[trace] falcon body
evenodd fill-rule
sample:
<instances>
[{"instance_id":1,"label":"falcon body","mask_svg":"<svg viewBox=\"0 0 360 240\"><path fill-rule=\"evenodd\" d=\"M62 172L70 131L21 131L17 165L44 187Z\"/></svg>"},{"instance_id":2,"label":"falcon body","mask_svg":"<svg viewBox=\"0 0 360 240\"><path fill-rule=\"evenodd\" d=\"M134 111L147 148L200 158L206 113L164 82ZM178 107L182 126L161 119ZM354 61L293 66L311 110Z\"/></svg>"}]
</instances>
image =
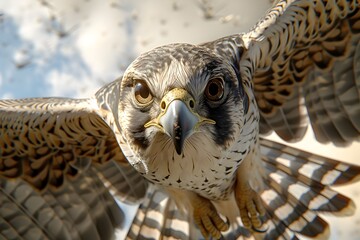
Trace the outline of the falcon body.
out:
<instances>
[{"instance_id":1,"label":"falcon body","mask_svg":"<svg viewBox=\"0 0 360 240\"><path fill-rule=\"evenodd\" d=\"M0 157L1 191L0 200L12 206L13 213L0 208L1 220L8 238L31 233L38 238L86 238L94 230L93 239L108 234L119 224L118 217L112 213L114 199L109 198L109 193L127 202L138 202L145 196L129 231L128 239L173 237L183 239L196 239L200 230L204 237L225 238L232 239L251 236L268 239L296 239L300 236L313 237L328 237L328 224L317 213L328 212L338 215L351 215L355 209L352 200L333 190L330 186L357 181L360 175L360 167L309 153L264 139L259 136L274 131L287 142L302 139L309 121L319 142L332 142L337 145L345 145L360 138L359 64L360 60L360 9L358 1L278 1L249 33L237 34L199 45L173 44L160 47L141 55L128 67L123 76L102 88L91 98L78 100L54 98L14 100L1 100L0 105ZM27 185L30 193L43 200L41 206L29 204L17 189ZM68 204L74 201L85 208L74 209ZM41 217L43 212L51 212L48 218ZM61 229L51 227L62 222ZM61 210L59 214L53 209L59 206ZM26 218L27 222L13 220ZM96 203L103 208L93 208ZM83 178L86 184L78 183Z\"/></svg>"},{"instance_id":2,"label":"falcon body","mask_svg":"<svg viewBox=\"0 0 360 240\"><path fill-rule=\"evenodd\" d=\"M216 55L204 47L185 44L177 44L158 48L141 56L129 67L124 76L122 85L129 86L121 89L120 120L120 126L127 144L120 144L129 161L148 179L154 183L195 192L208 199L226 199L231 191L234 183L236 170L243 159L254 145L258 134L258 116L255 104L250 107L237 71L234 64ZM185 141L182 152L178 155L170 135L153 126L145 128L145 123L157 117L161 112L161 99L173 89L183 89L193 97L195 104L193 108L199 115L215 121L217 124L204 124L198 127ZM134 82L140 79L145 80L154 96L151 105L145 109L136 107L132 97ZM216 78L224 80L224 93L221 101L210 101L206 99L204 92L209 81ZM246 108L246 117L244 108Z\"/></svg>"}]
</instances>

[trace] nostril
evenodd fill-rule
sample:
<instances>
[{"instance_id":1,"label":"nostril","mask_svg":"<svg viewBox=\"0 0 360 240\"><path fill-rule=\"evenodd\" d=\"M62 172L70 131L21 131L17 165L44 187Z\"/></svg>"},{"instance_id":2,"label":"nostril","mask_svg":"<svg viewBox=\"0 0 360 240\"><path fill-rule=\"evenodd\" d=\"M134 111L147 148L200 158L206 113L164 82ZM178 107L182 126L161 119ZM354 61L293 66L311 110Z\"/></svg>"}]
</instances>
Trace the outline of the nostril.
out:
<instances>
[{"instance_id":1,"label":"nostril","mask_svg":"<svg viewBox=\"0 0 360 240\"><path fill-rule=\"evenodd\" d=\"M194 106L194 102L195 101L191 100L189 102L190 109L191 107L193 110Z\"/></svg>"},{"instance_id":2,"label":"nostril","mask_svg":"<svg viewBox=\"0 0 360 240\"><path fill-rule=\"evenodd\" d=\"M160 107L161 105L161 109L164 110L165 110L166 106L166 105L165 101L162 101Z\"/></svg>"}]
</instances>

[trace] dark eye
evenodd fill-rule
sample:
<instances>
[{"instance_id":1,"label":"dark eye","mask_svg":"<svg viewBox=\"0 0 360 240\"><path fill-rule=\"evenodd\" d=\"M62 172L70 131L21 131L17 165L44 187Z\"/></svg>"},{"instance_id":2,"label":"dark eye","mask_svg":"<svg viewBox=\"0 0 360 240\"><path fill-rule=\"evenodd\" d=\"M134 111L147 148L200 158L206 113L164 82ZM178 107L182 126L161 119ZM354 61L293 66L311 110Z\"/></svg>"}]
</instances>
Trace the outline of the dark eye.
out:
<instances>
[{"instance_id":1,"label":"dark eye","mask_svg":"<svg viewBox=\"0 0 360 240\"><path fill-rule=\"evenodd\" d=\"M140 80L135 82L134 93L136 101L141 105L145 105L151 102L153 98L153 97L147 84L143 81Z\"/></svg>"},{"instance_id":2,"label":"dark eye","mask_svg":"<svg viewBox=\"0 0 360 240\"><path fill-rule=\"evenodd\" d=\"M205 91L204 93L206 98L211 101L217 101L221 100L224 94L224 84L222 79L220 78L214 78L209 81L205 89Z\"/></svg>"}]
</instances>

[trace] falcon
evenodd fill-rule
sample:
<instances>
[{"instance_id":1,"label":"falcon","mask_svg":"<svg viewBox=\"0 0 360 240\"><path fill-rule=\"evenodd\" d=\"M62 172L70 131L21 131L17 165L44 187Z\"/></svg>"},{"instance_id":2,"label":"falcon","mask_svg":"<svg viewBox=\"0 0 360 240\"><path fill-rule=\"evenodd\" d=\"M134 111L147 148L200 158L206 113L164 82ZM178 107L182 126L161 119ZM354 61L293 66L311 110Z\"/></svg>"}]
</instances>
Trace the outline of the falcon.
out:
<instances>
[{"instance_id":1,"label":"falcon","mask_svg":"<svg viewBox=\"0 0 360 240\"><path fill-rule=\"evenodd\" d=\"M229 36L203 44L172 44L159 47L141 55L128 67L123 76L102 88L92 97L86 99L42 98L0 101L0 217L1 237L8 239L28 238L35 239L111 239L116 228L121 228L125 213L117 205L115 198L128 203L141 202L140 206L127 235L127 239L197 239L201 233L204 238L235 238L296 239L301 236L326 238L329 234L329 226L317 213L325 212L337 215L351 215L355 208L352 200L334 190L332 186L358 181L360 174L360 167L324 157L270 141L260 135L275 132L283 139L290 142L301 140L309 123L318 142L343 146L360 139L360 104L359 97L360 75L360 9L358 1L278 1L249 32Z\"/></svg>"}]
</instances>

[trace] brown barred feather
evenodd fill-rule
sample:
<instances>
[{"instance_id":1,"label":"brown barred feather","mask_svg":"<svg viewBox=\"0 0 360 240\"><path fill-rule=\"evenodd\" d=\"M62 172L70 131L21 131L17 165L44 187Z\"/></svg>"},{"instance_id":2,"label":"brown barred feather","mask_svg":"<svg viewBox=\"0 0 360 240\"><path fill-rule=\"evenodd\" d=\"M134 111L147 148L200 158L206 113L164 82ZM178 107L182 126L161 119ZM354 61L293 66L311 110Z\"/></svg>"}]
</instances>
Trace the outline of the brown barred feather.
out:
<instances>
[{"instance_id":1,"label":"brown barred feather","mask_svg":"<svg viewBox=\"0 0 360 240\"><path fill-rule=\"evenodd\" d=\"M253 70L254 74L253 78L255 94L262 118L260 124L261 132L265 134L273 130L282 138L288 141L301 139L305 131L307 114L303 109L304 103L310 118L310 122L317 138L321 142L333 142L338 145L343 145L359 138L359 119L358 88L360 79L356 73L359 60L357 51L360 40L359 30L360 10L358 1L341 1L337 2L329 1L288 1L288 6L284 7L286 1L281 1L254 29L245 35L245 39L255 39L254 44L258 45L252 49L250 44L249 51L250 61L255 60L257 65ZM278 15L277 20L274 25L272 18ZM252 55L255 50L258 51L256 56ZM332 93L338 98L330 98ZM327 87L323 86L328 81ZM286 114L291 110L292 114Z\"/></svg>"}]
</instances>

